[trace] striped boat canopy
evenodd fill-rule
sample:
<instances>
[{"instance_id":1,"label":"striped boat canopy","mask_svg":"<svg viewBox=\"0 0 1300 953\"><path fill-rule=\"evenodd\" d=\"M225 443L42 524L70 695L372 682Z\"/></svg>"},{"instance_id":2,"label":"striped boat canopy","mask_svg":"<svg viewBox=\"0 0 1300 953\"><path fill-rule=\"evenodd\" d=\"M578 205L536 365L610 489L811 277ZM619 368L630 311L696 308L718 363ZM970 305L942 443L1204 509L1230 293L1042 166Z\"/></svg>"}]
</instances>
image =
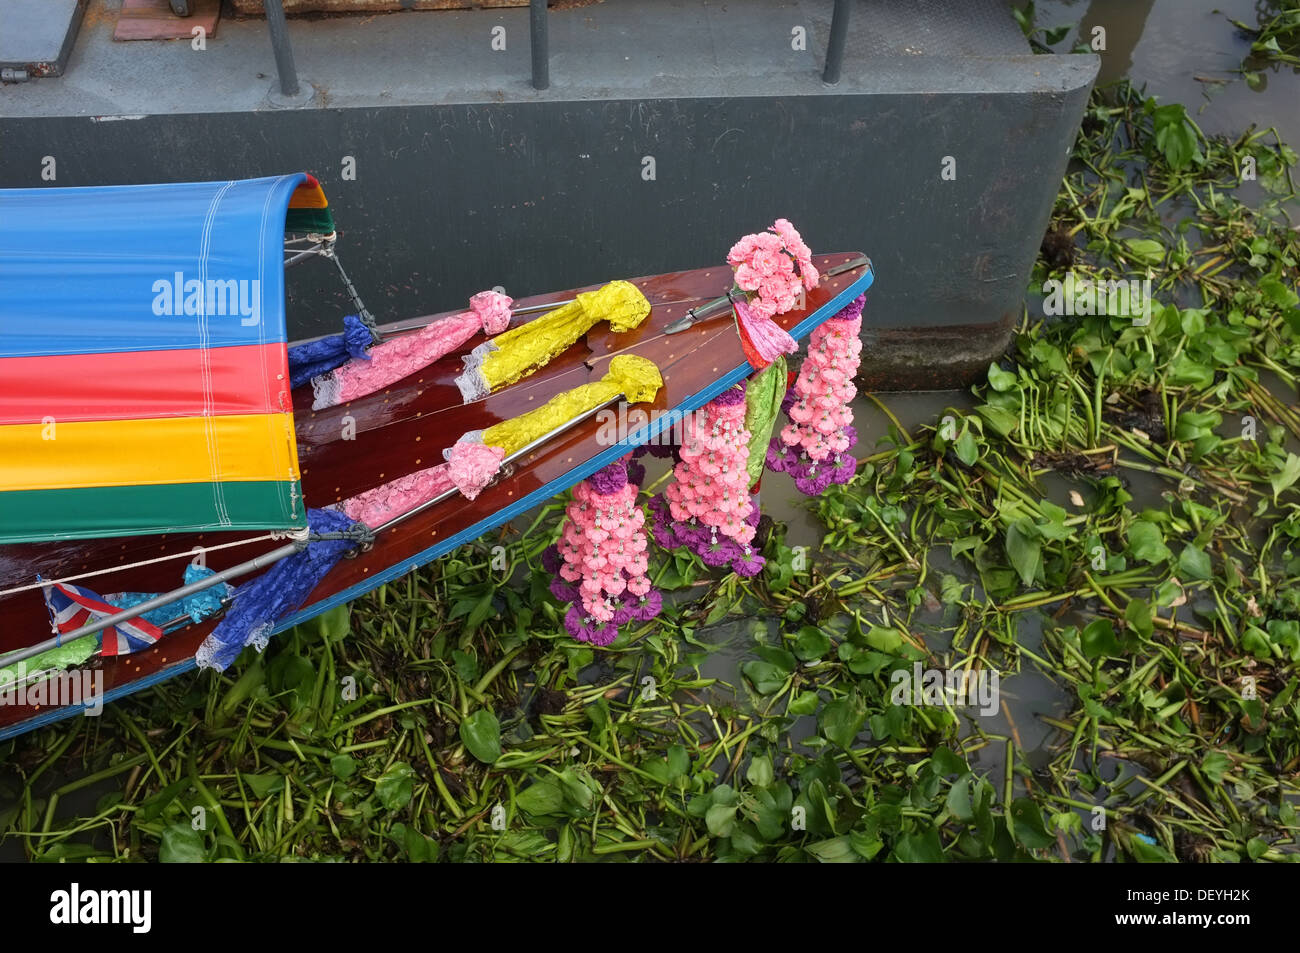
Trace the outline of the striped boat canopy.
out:
<instances>
[{"instance_id":1,"label":"striped boat canopy","mask_svg":"<svg viewBox=\"0 0 1300 953\"><path fill-rule=\"evenodd\" d=\"M305 526L286 355L283 237L286 231L333 231L333 224L319 183L307 174L238 181L111 187L0 190L0 543L191 531L301 528Z\"/></svg>"}]
</instances>

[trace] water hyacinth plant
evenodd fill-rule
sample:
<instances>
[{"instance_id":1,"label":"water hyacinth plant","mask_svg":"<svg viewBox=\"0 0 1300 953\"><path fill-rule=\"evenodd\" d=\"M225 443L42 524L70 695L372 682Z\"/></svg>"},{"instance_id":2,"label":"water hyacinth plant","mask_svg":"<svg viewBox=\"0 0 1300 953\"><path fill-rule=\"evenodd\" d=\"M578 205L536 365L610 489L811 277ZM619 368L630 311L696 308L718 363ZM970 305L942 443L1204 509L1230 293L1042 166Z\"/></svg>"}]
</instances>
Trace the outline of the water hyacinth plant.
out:
<instances>
[{"instance_id":1,"label":"water hyacinth plant","mask_svg":"<svg viewBox=\"0 0 1300 953\"><path fill-rule=\"evenodd\" d=\"M549 592L558 565L542 555L561 535L562 501L289 633L225 673L178 679L120 702L99 719L74 719L0 745L0 830L10 855L38 860L335 860L611 862L1294 861L1300 832L1300 306L1292 151L1264 129L1222 140L1195 130L1159 137L1154 101L1124 85L1094 93L1010 349L967 394L858 396L854 476L810 504L810 531L793 518L762 521L749 543L765 564L751 577L708 565L687 547L651 552L645 574L664 600L654 620L627 620L607 647L574 640ZM1051 319L1036 313L1039 289L1070 271L1090 279L1152 278L1156 299L1146 326L1123 314ZM1001 674L995 715L894 693L919 663L923 671ZM769 511L790 486L768 474L763 491ZM1246 156L1260 173L1250 192L1239 187ZM1202 158L1183 161L1189 135Z\"/></svg>"}]
</instances>

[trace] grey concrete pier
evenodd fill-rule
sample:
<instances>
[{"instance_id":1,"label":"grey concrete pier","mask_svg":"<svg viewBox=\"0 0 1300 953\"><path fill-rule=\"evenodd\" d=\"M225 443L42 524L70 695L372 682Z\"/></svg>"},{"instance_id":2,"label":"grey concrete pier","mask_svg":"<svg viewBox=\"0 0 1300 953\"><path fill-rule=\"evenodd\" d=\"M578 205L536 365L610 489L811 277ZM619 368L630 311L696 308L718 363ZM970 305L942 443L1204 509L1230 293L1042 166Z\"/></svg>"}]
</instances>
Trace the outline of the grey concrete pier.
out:
<instances>
[{"instance_id":1,"label":"grey concrete pier","mask_svg":"<svg viewBox=\"0 0 1300 953\"><path fill-rule=\"evenodd\" d=\"M868 0L852 3L839 82L823 83L833 0L617 0L547 13L549 85L534 89L528 8L288 19L288 33L303 94L284 101L265 19L224 19L206 42L113 42L117 0L92 0L63 74L0 86L0 187L41 187L247 177L303 169L320 177L340 225L339 253L370 308L382 321L461 306L473 292L496 285L521 295L603 280L721 263L733 240L784 215L796 224L815 251L865 250L879 275L866 312L867 381L875 385L948 387L999 354L1015 318L1099 61L1092 55L1034 56L1002 1ZM348 305L327 262L290 271L290 331L301 337L334 329Z\"/></svg>"}]
</instances>

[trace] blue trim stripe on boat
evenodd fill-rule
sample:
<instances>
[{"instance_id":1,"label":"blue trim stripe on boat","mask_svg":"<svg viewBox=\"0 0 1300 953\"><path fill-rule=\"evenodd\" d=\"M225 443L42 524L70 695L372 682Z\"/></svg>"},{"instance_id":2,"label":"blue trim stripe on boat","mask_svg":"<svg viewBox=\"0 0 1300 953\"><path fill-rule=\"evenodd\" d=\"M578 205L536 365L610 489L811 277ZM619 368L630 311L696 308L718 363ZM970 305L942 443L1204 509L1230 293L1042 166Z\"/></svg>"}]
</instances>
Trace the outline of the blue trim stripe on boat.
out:
<instances>
[{"instance_id":1,"label":"blue trim stripe on boat","mask_svg":"<svg viewBox=\"0 0 1300 953\"><path fill-rule=\"evenodd\" d=\"M658 416L627 440L603 450L594 457L492 515L406 560L360 583L297 611L275 625L271 634L277 634L332 608L350 602L381 585L398 578L474 539L561 492L654 437L671 425L674 416L666 414ZM817 326L827 320L868 289L874 280L874 273L869 267L865 274L836 295L832 300L790 330L794 338L801 339ZM687 414L700 407L753 372L753 368L746 362L686 399L674 409ZM194 658L190 659L104 693L104 704L160 683L197 667ZM16 736L78 714L88 706L80 705L51 709L22 722L0 729L0 740Z\"/></svg>"},{"instance_id":2,"label":"blue trim stripe on boat","mask_svg":"<svg viewBox=\"0 0 1300 953\"><path fill-rule=\"evenodd\" d=\"M563 491L654 437L673 424L672 415L664 414L652 420L632 438L603 450L594 457L492 515L418 554L411 559L291 615L275 627L276 634L329 609L348 602L441 556ZM871 270L790 331L797 340L835 314L870 287L874 275ZM687 414L704 405L723 391L753 373L753 369L747 361L702 390L687 398L674 409Z\"/></svg>"}]
</instances>

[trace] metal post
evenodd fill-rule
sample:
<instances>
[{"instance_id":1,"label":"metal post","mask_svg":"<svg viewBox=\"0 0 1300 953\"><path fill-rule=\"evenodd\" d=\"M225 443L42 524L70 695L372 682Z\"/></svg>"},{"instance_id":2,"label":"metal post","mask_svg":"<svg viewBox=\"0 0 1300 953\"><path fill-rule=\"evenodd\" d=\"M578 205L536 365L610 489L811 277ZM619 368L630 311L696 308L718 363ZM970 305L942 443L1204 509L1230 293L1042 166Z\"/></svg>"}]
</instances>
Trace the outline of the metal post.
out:
<instances>
[{"instance_id":1,"label":"metal post","mask_svg":"<svg viewBox=\"0 0 1300 953\"><path fill-rule=\"evenodd\" d=\"M823 77L823 82L832 85L839 83L850 14L850 0L835 0L832 22Z\"/></svg>"},{"instance_id":2,"label":"metal post","mask_svg":"<svg viewBox=\"0 0 1300 953\"><path fill-rule=\"evenodd\" d=\"M539 91L549 88L549 53L547 11L547 0L530 0L530 35L532 62L532 86Z\"/></svg>"},{"instance_id":3,"label":"metal post","mask_svg":"<svg viewBox=\"0 0 1300 953\"><path fill-rule=\"evenodd\" d=\"M270 32L280 82L281 94L286 97L296 97L299 93L299 83L293 57L282 0L264 0L265 12Z\"/></svg>"}]
</instances>

